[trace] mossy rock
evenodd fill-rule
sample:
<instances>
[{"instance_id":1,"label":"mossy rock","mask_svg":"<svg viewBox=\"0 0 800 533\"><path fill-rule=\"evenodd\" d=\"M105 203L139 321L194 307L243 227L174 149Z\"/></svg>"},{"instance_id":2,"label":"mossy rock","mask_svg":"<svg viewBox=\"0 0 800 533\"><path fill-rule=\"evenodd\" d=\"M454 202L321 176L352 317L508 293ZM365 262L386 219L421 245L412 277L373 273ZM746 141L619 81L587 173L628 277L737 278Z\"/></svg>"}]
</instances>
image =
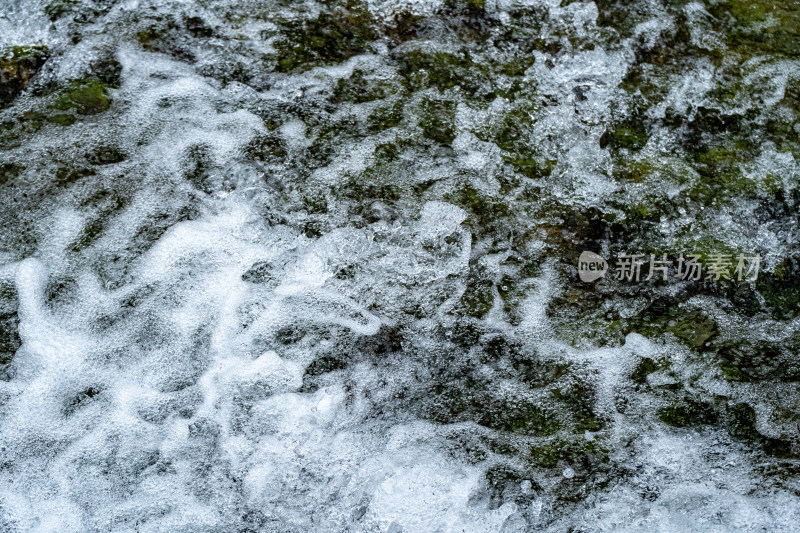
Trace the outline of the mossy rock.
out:
<instances>
[{"instance_id":1,"label":"mossy rock","mask_svg":"<svg viewBox=\"0 0 800 533\"><path fill-rule=\"evenodd\" d=\"M800 316L800 259L796 257L786 258L773 272L760 271L756 283L756 288L763 298L768 308L776 319L790 319Z\"/></svg>"},{"instance_id":2,"label":"mossy rock","mask_svg":"<svg viewBox=\"0 0 800 533\"><path fill-rule=\"evenodd\" d=\"M22 343L19 334L18 299L16 288L12 283L6 282L0 282L0 380L7 381L13 377L14 372L10 364Z\"/></svg>"},{"instance_id":3,"label":"mossy rock","mask_svg":"<svg viewBox=\"0 0 800 533\"><path fill-rule=\"evenodd\" d=\"M706 205L727 200L733 197L740 197L754 194L759 188L759 184L746 178L742 172L742 166L746 158L752 158L754 154L746 147L714 146L694 154L695 168L701 177L687 190L687 195L692 201Z\"/></svg>"},{"instance_id":4,"label":"mossy rock","mask_svg":"<svg viewBox=\"0 0 800 533\"><path fill-rule=\"evenodd\" d=\"M502 150L509 153L510 158L523 158L531 153L531 140L528 134L534 125L536 115L540 110L540 106L535 103L522 103L503 115L501 119L490 124L487 131L475 131L476 135L483 141L492 142Z\"/></svg>"},{"instance_id":5,"label":"mossy rock","mask_svg":"<svg viewBox=\"0 0 800 533\"><path fill-rule=\"evenodd\" d=\"M106 227L106 220L102 217L98 217L87 224L82 231L80 235L71 248L73 251L77 252L89 247L93 244L100 238Z\"/></svg>"},{"instance_id":6,"label":"mossy rock","mask_svg":"<svg viewBox=\"0 0 800 533\"><path fill-rule=\"evenodd\" d=\"M303 327L297 325L293 325L280 328L275 332L274 337L275 341L283 345L289 345L297 343L303 339L306 336L307 332ZM251 267L251 270L259 271L263 267L263 263L257 263Z\"/></svg>"},{"instance_id":7,"label":"mossy rock","mask_svg":"<svg viewBox=\"0 0 800 533\"><path fill-rule=\"evenodd\" d=\"M646 384L649 375L659 370L659 366L653 358L643 357L639 362L630 377L633 382L640 385Z\"/></svg>"},{"instance_id":8,"label":"mossy rock","mask_svg":"<svg viewBox=\"0 0 800 533\"><path fill-rule=\"evenodd\" d=\"M400 125L404 117L403 110L404 108L402 100L398 100L393 103L386 105L377 106L370 114L367 119L367 129L368 133L377 133Z\"/></svg>"},{"instance_id":9,"label":"mossy rock","mask_svg":"<svg viewBox=\"0 0 800 533\"><path fill-rule=\"evenodd\" d=\"M452 4L463 5L470 9L477 10L481 11L485 9L485 0L448 0L448 2Z\"/></svg>"},{"instance_id":10,"label":"mossy rock","mask_svg":"<svg viewBox=\"0 0 800 533\"><path fill-rule=\"evenodd\" d=\"M762 435L756 428L757 416L752 406L743 402L732 405L728 408L726 425L730 435L747 443L758 446L766 453L771 456L786 459L798 457L797 447L787 440Z\"/></svg>"},{"instance_id":11,"label":"mossy rock","mask_svg":"<svg viewBox=\"0 0 800 533\"><path fill-rule=\"evenodd\" d=\"M70 118L74 121L73 114L84 115L94 115L102 113L109 109L112 101L106 86L101 81L89 79L87 80L74 80L70 82L67 88L60 92L52 108L65 113L54 113L47 119L61 125L69 125Z\"/></svg>"},{"instance_id":12,"label":"mossy rock","mask_svg":"<svg viewBox=\"0 0 800 533\"><path fill-rule=\"evenodd\" d=\"M559 405L564 407L568 413L571 420L569 426L572 431L579 433L586 431L598 431L604 428L607 421L596 411L596 393L594 385L587 377L578 372L576 366L571 366L563 370L563 376L550 389L552 396L558 401ZM562 425L567 426L567 424L562 421Z\"/></svg>"},{"instance_id":13,"label":"mossy rock","mask_svg":"<svg viewBox=\"0 0 800 533\"><path fill-rule=\"evenodd\" d=\"M493 305L494 295L494 284L491 280L472 277L467 283L467 287L460 300L460 310L469 316L476 318L483 318L489 311Z\"/></svg>"},{"instance_id":14,"label":"mossy rock","mask_svg":"<svg viewBox=\"0 0 800 533\"><path fill-rule=\"evenodd\" d=\"M547 436L556 433L561 427L556 413L537 405L530 404L522 406L505 406L501 408L492 409L482 414L478 421L482 425L494 429L530 435Z\"/></svg>"},{"instance_id":15,"label":"mossy rock","mask_svg":"<svg viewBox=\"0 0 800 533\"><path fill-rule=\"evenodd\" d=\"M557 160L539 157L513 156L504 156L504 160L512 165L517 172L528 178L538 180L550 176L557 165Z\"/></svg>"},{"instance_id":16,"label":"mossy rock","mask_svg":"<svg viewBox=\"0 0 800 533\"><path fill-rule=\"evenodd\" d=\"M338 196L352 200L357 204L360 210L365 209L378 199L390 205L403 196L403 191L392 175L381 168L369 168L357 175L350 175L336 193Z\"/></svg>"},{"instance_id":17,"label":"mossy rock","mask_svg":"<svg viewBox=\"0 0 800 533\"><path fill-rule=\"evenodd\" d=\"M275 162L283 160L287 157L287 150L284 140L276 133L270 132L266 134L257 136L245 147L244 152L247 157L254 160L264 162Z\"/></svg>"},{"instance_id":18,"label":"mossy rock","mask_svg":"<svg viewBox=\"0 0 800 533\"><path fill-rule=\"evenodd\" d=\"M725 379L734 382L759 382L767 380L771 381L800 382L800 363L795 356L800 348L800 335L795 335L789 339L776 342L762 340L758 341L744 340L727 341L714 347L719 361L719 366Z\"/></svg>"},{"instance_id":19,"label":"mossy rock","mask_svg":"<svg viewBox=\"0 0 800 533\"><path fill-rule=\"evenodd\" d=\"M110 194L100 194L88 203L87 207L91 208L89 219L80 234L71 247L72 252L79 252L91 246L101 237L108 227L112 218L123 210L126 204L125 198L117 194L112 193Z\"/></svg>"},{"instance_id":20,"label":"mossy rock","mask_svg":"<svg viewBox=\"0 0 800 533\"><path fill-rule=\"evenodd\" d=\"M695 427L703 425L707 425L716 423L718 416L716 409L712 404L695 397L686 396L667 407L659 409L658 416L661 421L671 426L681 428Z\"/></svg>"},{"instance_id":21,"label":"mossy rock","mask_svg":"<svg viewBox=\"0 0 800 533\"><path fill-rule=\"evenodd\" d=\"M608 461L608 450L598 438L587 440L583 433L570 439L560 435L553 437L548 442L531 446L529 452L529 458L536 466L547 468L555 468L564 463L569 465L589 467L594 461Z\"/></svg>"},{"instance_id":22,"label":"mossy rock","mask_svg":"<svg viewBox=\"0 0 800 533\"><path fill-rule=\"evenodd\" d=\"M411 91L417 91L432 87L436 87L441 92L458 87L471 96L491 97L492 93L492 85L489 78L482 67L474 62L470 54L466 50L455 53L441 51L429 52L417 49L409 51L398 58L400 64L398 72L403 78L405 87Z\"/></svg>"},{"instance_id":23,"label":"mossy rock","mask_svg":"<svg viewBox=\"0 0 800 533\"><path fill-rule=\"evenodd\" d=\"M123 68L121 63L111 54L106 54L91 63L89 68L91 76L99 80L108 87L113 88L120 88L122 80L122 72Z\"/></svg>"},{"instance_id":24,"label":"mossy rock","mask_svg":"<svg viewBox=\"0 0 800 533\"><path fill-rule=\"evenodd\" d=\"M11 312L0 315L0 365L5 365L9 363L21 345L21 340L18 333L19 323L19 318L16 312Z\"/></svg>"},{"instance_id":25,"label":"mossy rock","mask_svg":"<svg viewBox=\"0 0 800 533\"><path fill-rule=\"evenodd\" d=\"M486 142L492 142L503 151L502 158L508 163L519 173L531 179L539 179L549 176L557 165L557 159L536 149L529 135L535 121L535 115L541 110L537 103L522 103L510 111L504 114L501 119L480 130L474 132L478 138Z\"/></svg>"},{"instance_id":26,"label":"mossy rock","mask_svg":"<svg viewBox=\"0 0 800 533\"><path fill-rule=\"evenodd\" d=\"M496 509L507 502L513 502L519 505L529 504L535 495L534 490L541 490L541 486L534 482L530 481L531 473L526 469L502 463L489 467L484 474L483 483L488 499L487 504L489 509ZM526 481L531 484L531 490L523 493L521 486Z\"/></svg>"},{"instance_id":27,"label":"mossy rock","mask_svg":"<svg viewBox=\"0 0 800 533\"><path fill-rule=\"evenodd\" d=\"M79 0L54 0L44 5L44 11L50 20L54 22L65 15L74 11L77 7L79 3Z\"/></svg>"},{"instance_id":28,"label":"mossy rock","mask_svg":"<svg viewBox=\"0 0 800 533\"><path fill-rule=\"evenodd\" d=\"M654 337L669 332L673 334L679 341L691 348L697 350L708 349L708 342L718 335L718 328L716 322L710 317L701 311L697 310L685 310L675 307L665 309L657 302L640 315L631 321L629 331L633 331L648 337Z\"/></svg>"},{"instance_id":29,"label":"mossy rock","mask_svg":"<svg viewBox=\"0 0 800 533\"><path fill-rule=\"evenodd\" d=\"M434 99L428 98L423 101L421 112L420 125L425 137L439 143L449 145L454 139L456 134L454 121L455 107L455 101L444 99Z\"/></svg>"},{"instance_id":30,"label":"mossy rock","mask_svg":"<svg viewBox=\"0 0 800 533\"><path fill-rule=\"evenodd\" d=\"M640 126L632 123L618 125L612 130L606 130L599 140L601 148L610 147L616 149L624 149L633 151L637 151L644 147L647 142L648 138L647 132Z\"/></svg>"},{"instance_id":31,"label":"mossy rock","mask_svg":"<svg viewBox=\"0 0 800 533\"><path fill-rule=\"evenodd\" d=\"M426 391L424 397L418 398L420 414L423 418L446 424L468 421L472 421L487 428L531 436L546 436L554 434L562 428L558 413L554 408L533 399L506 397L488 382L479 376L472 374L472 368L463 364L450 365L456 361L448 360L442 362L441 378Z\"/></svg>"},{"instance_id":32,"label":"mossy rock","mask_svg":"<svg viewBox=\"0 0 800 533\"><path fill-rule=\"evenodd\" d=\"M307 367L303 377L303 384L301 388L301 392L315 392L318 388L316 382L318 377L331 372L344 369L347 367L346 361L339 357L330 355L325 355L316 359Z\"/></svg>"},{"instance_id":33,"label":"mossy rock","mask_svg":"<svg viewBox=\"0 0 800 533\"><path fill-rule=\"evenodd\" d=\"M127 160L127 155L119 148L112 145L101 145L86 154L86 159L90 164L99 166L115 164Z\"/></svg>"},{"instance_id":34,"label":"mossy rock","mask_svg":"<svg viewBox=\"0 0 800 533\"><path fill-rule=\"evenodd\" d=\"M285 22L283 34L274 45L279 54L277 60L276 70L283 73L304 70L320 64L337 63L367 51L370 42L377 38L376 25L368 10L355 4L347 9L339 9L335 11L320 13L316 19Z\"/></svg>"},{"instance_id":35,"label":"mossy rock","mask_svg":"<svg viewBox=\"0 0 800 533\"><path fill-rule=\"evenodd\" d=\"M728 1L710 3L708 10L726 29L726 35L732 49L746 58L765 53L784 55L790 57L800 57L800 8L793 0L726 0Z\"/></svg>"},{"instance_id":36,"label":"mossy rock","mask_svg":"<svg viewBox=\"0 0 800 533\"><path fill-rule=\"evenodd\" d=\"M95 174L95 170L92 168L81 164L73 166L74 165L69 165L59 166L56 170L55 175L54 184L61 187L67 187L82 180L87 177Z\"/></svg>"},{"instance_id":37,"label":"mossy rock","mask_svg":"<svg viewBox=\"0 0 800 533\"><path fill-rule=\"evenodd\" d=\"M23 168L14 163L2 163L0 166L0 187L8 183L13 183L19 175Z\"/></svg>"},{"instance_id":38,"label":"mossy rock","mask_svg":"<svg viewBox=\"0 0 800 533\"><path fill-rule=\"evenodd\" d=\"M190 182L193 186L206 193L212 193L215 189L213 171L216 167L211 147L206 144L196 144L187 148L184 154L182 164L184 178Z\"/></svg>"},{"instance_id":39,"label":"mossy rock","mask_svg":"<svg viewBox=\"0 0 800 533\"><path fill-rule=\"evenodd\" d=\"M359 104L384 99L398 92L398 87L387 81L377 78L370 78L365 75L364 71L356 68L350 77L340 79L334 89L333 94L333 100L335 103L350 102Z\"/></svg>"},{"instance_id":40,"label":"mossy rock","mask_svg":"<svg viewBox=\"0 0 800 533\"><path fill-rule=\"evenodd\" d=\"M447 195L445 200L466 210L469 214L467 223L479 233L489 232L494 229L511 215L511 208L502 198L489 195L477 189L468 183L462 183L454 192Z\"/></svg>"},{"instance_id":41,"label":"mossy rock","mask_svg":"<svg viewBox=\"0 0 800 533\"><path fill-rule=\"evenodd\" d=\"M184 31L185 21L171 15L159 15L147 20L143 25L144 29L137 32L136 37L141 47L147 51L167 54L179 60L186 61L195 61L195 54L187 45L186 40L179 35Z\"/></svg>"},{"instance_id":42,"label":"mossy rock","mask_svg":"<svg viewBox=\"0 0 800 533\"><path fill-rule=\"evenodd\" d=\"M44 45L36 45L32 46L15 46L0 50L0 108L8 104L22 92L45 62L49 56L49 50Z\"/></svg>"}]
</instances>

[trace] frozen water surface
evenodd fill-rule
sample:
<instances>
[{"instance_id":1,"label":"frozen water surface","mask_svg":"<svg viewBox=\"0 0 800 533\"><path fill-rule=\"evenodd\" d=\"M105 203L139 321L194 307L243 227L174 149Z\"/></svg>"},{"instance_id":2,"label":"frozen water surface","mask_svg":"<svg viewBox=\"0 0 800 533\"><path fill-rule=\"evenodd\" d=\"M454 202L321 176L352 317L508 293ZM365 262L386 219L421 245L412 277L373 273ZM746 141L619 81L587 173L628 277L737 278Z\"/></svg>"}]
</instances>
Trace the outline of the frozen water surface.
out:
<instances>
[{"instance_id":1,"label":"frozen water surface","mask_svg":"<svg viewBox=\"0 0 800 533\"><path fill-rule=\"evenodd\" d=\"M348 0L314 1L0 0L0 531L259 532L796 531L800 521L800 188L800 8L790 1ZM623 253L762 255L758 280L638 281L580 282L574 265L584 249L611 259Z\"/></svg>"}]
</instances>

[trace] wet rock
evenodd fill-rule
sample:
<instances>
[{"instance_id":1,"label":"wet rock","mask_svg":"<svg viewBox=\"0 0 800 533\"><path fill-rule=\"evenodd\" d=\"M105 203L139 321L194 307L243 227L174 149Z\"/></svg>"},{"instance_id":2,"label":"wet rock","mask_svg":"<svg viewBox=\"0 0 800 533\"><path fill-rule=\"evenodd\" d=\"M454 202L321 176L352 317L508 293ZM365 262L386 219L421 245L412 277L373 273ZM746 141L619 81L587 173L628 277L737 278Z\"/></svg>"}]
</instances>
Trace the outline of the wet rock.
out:
<instances>
[{"instance_id":1,"label":"wet rock","mask_svg":"<svg viewBox=\"0 0 800 533\"><path fill-rule=\"evenodd\" d=\"M35 45L31 46L16 46L0 50L0 108L4 107L16 98L29 84L50 55L49 50L44 45Z\"/></svg>"}]
</instances>

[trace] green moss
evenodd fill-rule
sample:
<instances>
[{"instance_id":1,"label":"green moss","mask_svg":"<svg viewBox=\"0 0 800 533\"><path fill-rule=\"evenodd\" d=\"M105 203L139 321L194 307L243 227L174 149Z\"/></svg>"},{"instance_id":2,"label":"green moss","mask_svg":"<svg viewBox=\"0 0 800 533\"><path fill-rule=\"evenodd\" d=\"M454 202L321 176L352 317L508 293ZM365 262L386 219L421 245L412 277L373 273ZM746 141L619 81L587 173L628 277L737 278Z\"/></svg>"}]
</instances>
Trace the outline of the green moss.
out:
<instances>
[{"instance_id":1,"label":"green moss","mask_svg":"<svg viewBox=\"0 0 800 533\"><path fill-rule=\"evenodd\" d=\"M713 406L699 399L687 396L673 404L658 411L658 416L661 421L671 426L683 428L711 424L717 422L717 414Z\"/></svg>"},{"instance_id":2,"label":"green moss","mask_svg":"<svg viewBox=\"0 0 800 533\"><path fill-rule=\"evenodd\" d=\"M343 9L330 13L323 12L315 19L299 21L292 21L285 23L284 34L274 45L279 53L276 69L279 72L289 72L308 69L318 64L341 62L353 56L367 51L369 42L377 38L376 25L368 11L362 7L354 6L349 9Z\"/></svg>"},{"instance_id":3,"label":"green moss","mask_svg":"<svg viewBox=\"0 0 800 533\"><path fill-rule=\"evenodd\" d=\"M676 241L677 248L686 255L692 254L699 257L698 261L707 261L710 256L716 254L730 255L733 259L738 255L739 251L733 248L728 244L711 235L702 233L696 226L677 236Z\"/></svg>"},{"instance_id":4,"label":"green moss","mask_svg":"<svg viewBox=\"0 0 800 533\"><path fill-rule=\"evenodd\" d=\"M667 328L679 339L692 348L698 349L704 346L708 340L714 337L718 332L716 322L701 312L695 311L681 316L675 320L674 326L668 323Z\"/></svg>"},{"instance_id":5,"label":"green moss","mask_svg":"<svg viewBox=\"0 0 800 533\"><path fill-rule=\"evenodd\" d=\"M55 173L55 178L54 182L56 185L64 187L75 183L84 178L95 174L95 171L91 167L80 166L59 166Z\"/></svg>"},{"instance_id":6,"label":"green moss","mask_svg":"<svg viewBox=\"0 0 800 533\"><path fill-rule=\"evenodd\" d=\"M76 113L80 115L94 115L107 111L111 105L111 99L105 85L100 81L88 79L90 80L74 80L70 82L67 88L60 92L52 108L58 111ZM47 119L61 125L67 125L71 123L70 114L66 113L54 113Z\"/></svg>"},{"instance_id":7,"label":"green moss","mask_svg":"<svg viewBox=\"0 0 800 533\"><path fill-rule=\"evenodd\" d=\"M710 3L708 10L726 28L727 39L732 49L746 57L760 53L781 54L793 57L800 55L800 7L793 0L726 0L728 1Z\"/></svg>"},{"instance_id":8,"label":"green moss","mask_svg":"<svg viewBox=\"0 0 800 533\"><path fill-rule=\"evenodd\" d=\"M469 7L478 10L483 10L485 7L485 0L464 0L464 3Z\"/></svg>"},{"instance_id":9,"label":"green moss","mask_svg":"<svg viewBox=\"0 0 800 533\"><path fill-rule=\"evenodd\" d=\"M641 183L645 181L656 173L659 167L651 161L638 161L628 158L624 158L615 165L613 172L614 178L623 181L637 183Z\"/></svg>"},{"instance_id":10,"label":"green moss","mask_svg":"<svg viewBox=\"0 0 800 533\"><path fill-rule=\"evenodd\" d=\"M718 344L715 351L719 362L719 366L726 380L736 382L753 382L772 381L795 382L800 381L800 362L796 361L796 354L800 347L800 335L795 335L787 339L777 342L761 340L757 341L743 340L726 341Z\"/></svg>"},{"instance_id":11,"label":"green moss","mask_svg":"<svg viewBox=\"0 0 800 533\"><path fill-rule=\"evenodd\" d=\"M23 91L50 55L47 47L40 45L33 46L14 46L0 50L0 107L10 103L17 95Z\"/></svg>"},{"instance_id":12,"label":"green moss","mask_svg":"<svg viewBox=\"0 0 800 533\"><path fill-rule=\"evenodd\" d=\"M595 390L591 383L584 377L577 373L570 366L566 377L560 387L551 389L551 393L567 411L572 422L571 429L576 432L581 433L585 431L599 431L605 426L605 422L598 414L595 409Z\"/></svg>"},{"instance_id":13,"label":"green moss","mask_svg":"<svg viewBox=\"0 0 800 533\"><path fill-rule=\"evenodd\" d=\"M483 140L493 142L501 149L511 153L513 157L519 158L530 153L530 139L528 135L535 121L535 114L539 109L538 105L530 104L524 104L503 115L502 119L493 124L488 135L478 132L478 136Z\"/></svg>"},{"instance_id":14,"label":"green moss","mask_svg":"<svg viewBox=\"0 0 800 533\"><path fill-rule=\"evenodd\" d=\"M519 156L505 156L504 160L511 164L517 172L531 179L541 179L549 176L557 165L557 160L553 159L548 159Z\"/></svg>"},{"instance_id":15,"label":"green moss","mask_svg":"<svg viewBox=\"0 0 800 533\"><path fill-rule=\"evenodd\" d=\"M371 79L367 78L362 70L356 69L349 78L343 78L338 81L333 93L333 100L336 102L344 102L363 103L383 99L397 92L397 87L387 81L380 79Z\"/></svg>"},{"instance_id":16,"label":"green moss","mask_svg":"<svg viewBox=\"0 0 800 533\"><path fill-rule=\"evenodd\" d=\"M777 267L774 272L760 271L756 283L756 288L763 298L766 305L776 319L790 319L800 315L800 260L796 258L787 258Z\"/></svg>"},{"instance_id":17,"label":"green moss","mask_svg":"<svg viewBox=\"0 0 800 533\"><path fill-rule=\"evenodd\" d=\"M155 26L151 26L146 29L137 32L136 36L139 43L145 50L152 51L157 51L153 45L160 37L158 30Z\"/></svg>"},{"instance_id":18,"label":"green moss","mask_svg":"<svg viewBox=\"0 0 800 533\"><path fill-rule=\"evenodd\" d=\"M273 162L284 159L287 155L285 143L281 137L277 134L271 132L264 135L257 136L246 146L244 151L246 156L256 161L269 162Z\"/></svg>"},{"instance_id":19,"label":"green moss","mask_svg":"<svg viewBox=\"0 0 800 533\"><path fill-rule=\"evenodd\" d=\"M598 439L588 440L582 435L572 438L565 438L559 435L551 438L552 440L546 444L531 446L528 456L535 465L544 468L556 468L562 463L573 465L581 465L591 461L607 459L608 451Z\"/></svg>"},{"instance_id":20,"label":"green moss","mask_svg":"<svg viewBox=\"0 0 800 533\"><path fill-rule=\"evenodd\" d=\"M703 185L713 188L715 193L720 189L737 189L745 183L741 181L741 171L742 157L748 155L739 150L725 146L714 146L703 151L698 152L695 156L698 172L707 180Z\"/></svg>"},{"instance_id":21,"label":"green moss","mask_svg":"<svg viewBox=\"0 0 800 533\"><path fill-rule=\"evenodd\" d=\"M745 403L739 403L730 407L728 411L727 429L731 436L740 439L753 445L758 445L769 455L780 458L795 458L797 456L791 443L782 439L764 436L758 431L756 426L757 420L755 410L749 405Z\"/></svg>"},{"instance_id":22,"label":"green moss","mask_svg":"<svg viewBox=\"0 0 800 533\"><path fill-rule=\"evenodd\" d=\"M502 199L493 197L484 193L467 183L458 187L457 191L446 196L445 200L465 209L469 214L468 223L477 230L489 231L498 224L510 214L510 207Z\"/></svg>"},{"instance_id":23,"label":"green moss","mask_svg":"<svg viewBox=\"0 0 800 533\"><path fill-rule=\"evenodd\" d=\"M527 405L520 407L510 407L502 412L488 413L482 418L482 425L495 429L525 434L547 436L556 433L560 428L556 415L536 405Z\"/></svg>"},{"instance_id":24,"label":"green moss","mask_svg":"<svg viewBox=\"0 0 800 533\"><path fill-rule=\"evenodd\" d=\"M396 143L390 142L392 143L383 143L376 146L375 151L375 156L378 161L383 161L388 162L393 161L397 158L400 153L400 146Z\"/></svg>"},{"instance_id":25,"label":"green moss","mask_svg":"<svg viewBox=\"0 0 800 533\"><path fill-rule=\"evenodd\" d=\"M57 114L50 115L47 119L50 122L56 124L60 126L69 126L75 123L77 119L74 115L70 114L57 113Z\"/></svg>"},{"instance_id":26,"label":"green moss","mask_svg":"<svg viewBox=\"0 0 800 533\"><path fill-rule=\"evenodd\" d=\"M398 72L402 76L404 85L411 92L433 87L442 92L458 87L469 96L480 100L493 99L494 95L492 79L487 67L473 61L471 54L465 50L454 53L439 51L434 52L417 49L408 52L399 57L399 67Z\"/></svg>"},{"instance_id":27,"label":"green moss","mask_svg":"<svg viewBox=\"0 0 800 533\"><path fill-rule=\"evenodd\" d=\"M648 357L644 357L640 361L630 377L633 382L639 384L643 384L647 383L647 377L652 373L658 370L659 366L654 360Z\"/></svg>"},{"instance_id":28,"label":"green moss","mask_svg":"<svg viewBox=\"0 0 800 533\"><path fill-rule=\"evenodd\" d=\"M401 198L402 190L390 173L385 172L382 167L370 168L357 175L350 175L347 180L337 192L340 196L354 201L363 207L378 200L391 204Z\"/></svg>"},{"instance_id":29,"label":"green moss","mask_svg":"<svg viewBox=\"0 0 800 533\"><path fill-rule=\"evenodd\" d=\"M376 107L370 114L367 119L367 128L369 133L377 133L396 126L402 122L403 118L403 105L402 101L398 101L390 105Z\"/></svg>"},{"instance_id":30,"label":"green moss","mask_svg":"<svg viewBox=\"0 0 800 533\"><path fill-rule=\"evenodd\" d=\"M490 280L484 279L472 279L467 283L467 287L460 300L461 310L469 316L476 318L482 318L486 315L493 305L494 291L494 285Z\"/></svg>"},{"instance_id":31,"label":"green moss","mask_svg":"<svg viewBox=\"0 0 800 533\"><path fill-rule=\"evenodd\" d=\"M670 305L658 300L639 315L629 320L626 330L626 334L632 331L648 337L655 337L670 332L682 343L693 349L698 350L707 348L707 343L718 334L718 327L714 320L699 310L684 310L676 305Z\"/></svg>"},{"instance_id":32,"label":"green moss","mask_svg":"<svg viewBox=\"0 0 800 533\"><path fill-rule=\"evenodd\" d=\"M443 144L450 144L455 137L455 127L454 122L455 106L455 102L449 100L439 99L425 99L422 106L422 115L420 119L420 125L423 131L423 135L427 138Z\"/></svg>"},{"instance_id":33,"label":"green moss","mask_svg":"<svg viewBox=\"0 0 800 533\"><path fill-rule=\"evenodd\" d=\"M511 77L523 76L529 67L530 68L535 62L535 56L528 56L501 64L498 69L501 74Z\"/></svg>"},{"instance_id":34,"label":"green moss","mask_svg":"<svg viewBox=\"0 0 800 533\"><path fill-rule=\"evenodd\" d=\"M644 147L648 139L648 135L641 126L630 123L618 125L613 129L606 130L600 138L600 147L604 148L608 146L615 149L623 149L635 151L639 150Z\"/></svg>"},{"instance_id":35,"label":"green moss","mask_svg":"<svg viewBox=\"0 0 800 533\"><path fill-rule=\"evenodd\" d=\"M503 159L514 167L517 172L531 179L540 179L551 174L558 161L540 152L531 141L529 134L535 121L535 115L539 110L538 105L525 103L503 115L502 119L492 124L484 131L476 131L475 133L481 140L493 143L504 151Z\"/></svg>"}]
</instances>

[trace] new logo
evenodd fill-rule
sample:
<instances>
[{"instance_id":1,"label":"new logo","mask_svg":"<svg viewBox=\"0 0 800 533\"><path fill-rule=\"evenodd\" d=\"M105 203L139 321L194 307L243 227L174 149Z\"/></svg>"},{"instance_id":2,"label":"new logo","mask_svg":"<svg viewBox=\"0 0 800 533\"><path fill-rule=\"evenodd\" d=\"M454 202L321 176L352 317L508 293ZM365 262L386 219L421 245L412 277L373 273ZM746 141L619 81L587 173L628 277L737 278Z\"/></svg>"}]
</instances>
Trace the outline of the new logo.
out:
<instances>
[{"instance_id":1,"label":"new logo","mask_svg":"<svg viewBox=\"0 0 800 533\"><path fill-rule=\"evenodd\" d=\"M608 264L604 258L597 254L589 251L585 251L581 253L578 262L578 271L581 281L588 282L594 281L604 276L608 268Z\"/></svg>"}]
</instances>

